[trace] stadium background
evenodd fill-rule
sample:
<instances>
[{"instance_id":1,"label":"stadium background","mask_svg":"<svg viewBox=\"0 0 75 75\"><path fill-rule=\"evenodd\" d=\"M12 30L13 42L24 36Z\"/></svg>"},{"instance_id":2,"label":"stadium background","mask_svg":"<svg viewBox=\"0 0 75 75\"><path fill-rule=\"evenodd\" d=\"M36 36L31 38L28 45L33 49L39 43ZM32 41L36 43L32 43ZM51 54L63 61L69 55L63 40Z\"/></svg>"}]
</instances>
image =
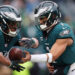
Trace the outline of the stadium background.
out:
<instances>
[{"instance_id":1,"label":"stadium background","mask_svg":"<svg viewBox=\"0 0 75 75\"><path fill-rule=\"evenodd\" d=\"M28 37L34 37L38 38L39 36L40 35L36 33L39 31L35 28L35 26L37 23L35 21L33 15L34 17L33 13L34 9L40 2L45 1L47 0L0 0L0 5L2 5L6 4L11 5L17 8L20 12L22 19L21 33L19 33L23 36ZM51 0L57 3L60 7L60 9L62 14L62 18L60 19L64 22L66 22L70 25L71 25L72 28L75 34L75 0ZM48 73L49 73L45 63L33 63L34 65L32 70L31 68L30 75L48 75ZM40 46L38 48L34 49L28 49L22 48L23 50L27 50L28 51L32 54L37 53L45 53L45 51L42 46L42 43L44 42L40 42Z\"/></svg>"}]
</instances>

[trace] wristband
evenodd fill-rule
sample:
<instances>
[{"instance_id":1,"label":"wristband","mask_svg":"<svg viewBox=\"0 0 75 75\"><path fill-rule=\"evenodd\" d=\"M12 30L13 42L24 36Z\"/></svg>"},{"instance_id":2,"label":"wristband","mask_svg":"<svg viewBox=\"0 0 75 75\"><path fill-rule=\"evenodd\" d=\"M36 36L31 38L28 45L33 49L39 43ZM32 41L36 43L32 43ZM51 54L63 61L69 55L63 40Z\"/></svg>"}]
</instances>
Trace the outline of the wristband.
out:
<instances>
[{"instance_id":1,"label":"wristband","mask_svg":"<svg viewBox=\"0 0 75 75\"><path fill-rule=\"evenodd\" d=\"M31 55L31 60L29 61L36 62L46 62L51 63L52 61L52 54L50 53L46 53L48 54L43 54Z\"/></svg>"}]
</instances>

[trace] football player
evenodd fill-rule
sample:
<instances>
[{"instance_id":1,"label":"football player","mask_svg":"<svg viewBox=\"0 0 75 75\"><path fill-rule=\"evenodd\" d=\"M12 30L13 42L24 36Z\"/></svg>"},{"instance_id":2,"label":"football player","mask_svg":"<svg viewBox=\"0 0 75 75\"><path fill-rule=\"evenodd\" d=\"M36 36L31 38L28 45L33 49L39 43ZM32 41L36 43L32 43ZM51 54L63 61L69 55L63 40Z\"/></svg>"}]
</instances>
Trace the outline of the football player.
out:
<instances>
[{"instance_id":1,"label":"football player","mask_svg":"<svg viewBox=\"0 0 75 75\"><path fill-rule=\"evenodd\" d=\"M6 58L5 56L6 56L8 51L9 51L11 47L16 46L23 46L24 44L24 47L29 47L30 45L29 44L32 44L31 46L32 47L37 45L34 45L33 42L34 44L35 40L34 38L31 39L22 38L21 40L20 35L20 33L19 33L21 26L21 17L17 9L9 5L3 5L1 6L0 7L0 63L10 66L12 69L19 71L24 69L25 68L15 63L12 64L9 59ZM29 43L28 45L28 46L25 44ZM28 41L23 41L26 40ZM33 40L34 39L34 42Z\"/></svg>"},{"instance_id":2,"label":"football player","mask_svg":"<svg viewBox=\"0 0 75 75\"><path fill-rule=\"evenodd\" d=\"M35 9L34 15L38 20L40 24L40 25L37 26L41 29L38 31L42 32L40 34L43 40L41 41L44 41L44 45L45 49L47 52L46 54L38 54L30 55L30 53L29 52L25 52L26 54L26 58L23 58L23 61L27 61L29 60L33 62L46 62L47 64L47 66L51 74L49 75L53 74L51 75L75 75L75 62L74 64L75 60L75 37L73 32L70 26L66 23L64 23L60 21L61 15L59 8L59 7L55 2L49 1L44 1L40 3Z\"/></svg>"}]
</instances>

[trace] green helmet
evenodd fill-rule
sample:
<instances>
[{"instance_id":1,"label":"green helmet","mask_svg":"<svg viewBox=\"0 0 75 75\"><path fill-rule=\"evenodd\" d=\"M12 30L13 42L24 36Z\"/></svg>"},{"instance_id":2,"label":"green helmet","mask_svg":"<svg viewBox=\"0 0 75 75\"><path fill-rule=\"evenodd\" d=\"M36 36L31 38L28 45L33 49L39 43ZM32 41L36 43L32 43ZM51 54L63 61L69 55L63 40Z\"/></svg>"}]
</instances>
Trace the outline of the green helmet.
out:
<instances>
[{"instance_id":1,"label":"green helmet","mask_svg":"<svg viewBox=\"0 0 75 75\"><path fill-rule=\"evenodd\" d=\"M18 28L19 28L21 24L20 24L21 22L21 18L19 13L17 9L10 5L4 5L0 6L0 27L2 28L0 28L4 34L8 35L13 37L17 35ZM17 26L16 31L11 31L7 32L7 30L10 30L9 25L14 25L16 22L17 24ZM9 23L10 23L11 24L9 24Z\"/></svg>"},{"instance_id":2,"label":"green helmet","mask_svg":"<svg viewBox=\"0 0 75 75\"><path fill-rule=\"evenodd\" d=\"M45 17L47 17L47 21L46 21L44 26L43 24L44 27L40 29L45 30L49 27L55 22L53 21L57 21L61 16L61 13L60 13L58 5L54 2L50 1L44 1L40 3L35 9L34 13L34 17L39 19ZM41 24L40 26L42 26Z\"/></svg>"}]
</instances>

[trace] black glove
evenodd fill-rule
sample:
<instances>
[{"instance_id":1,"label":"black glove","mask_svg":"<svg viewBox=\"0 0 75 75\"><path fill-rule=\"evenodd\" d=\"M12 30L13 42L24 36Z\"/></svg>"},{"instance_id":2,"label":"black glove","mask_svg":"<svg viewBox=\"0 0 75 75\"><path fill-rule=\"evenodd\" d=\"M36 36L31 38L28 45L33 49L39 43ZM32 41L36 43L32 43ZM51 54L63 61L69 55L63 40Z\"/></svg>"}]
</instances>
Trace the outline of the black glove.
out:
<instances>
[{"instance_id":1,"label":"black glove","mask_svg":"<svg viewBox=\"0 0 75 75\"><path fill-rule=\"evenodd\" d=\"M15 70L19 72L24 70L26 68L22 66L21 66L15 62L14 61L10 67L12 70Z\"/></svg>"},{"instance_id":2,"label":"black glove","mask_svg":"<svg viewBox=\"0 0 75 75\"><path fill-rule=\"evenodd\" d=\"M32 48L32 47L35 43L36 42L32 39L27 39L26 40L22 40L18 41L21 42L25 45L23 46L28 49L28 48Z\"/></svg>"}]
</instances>

